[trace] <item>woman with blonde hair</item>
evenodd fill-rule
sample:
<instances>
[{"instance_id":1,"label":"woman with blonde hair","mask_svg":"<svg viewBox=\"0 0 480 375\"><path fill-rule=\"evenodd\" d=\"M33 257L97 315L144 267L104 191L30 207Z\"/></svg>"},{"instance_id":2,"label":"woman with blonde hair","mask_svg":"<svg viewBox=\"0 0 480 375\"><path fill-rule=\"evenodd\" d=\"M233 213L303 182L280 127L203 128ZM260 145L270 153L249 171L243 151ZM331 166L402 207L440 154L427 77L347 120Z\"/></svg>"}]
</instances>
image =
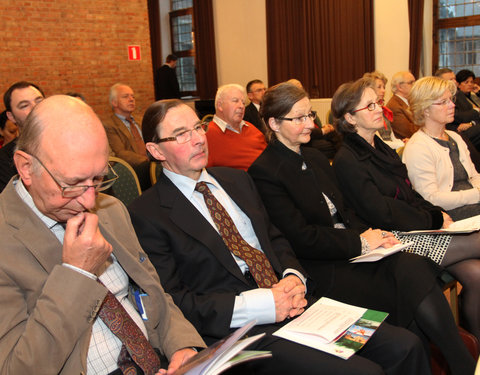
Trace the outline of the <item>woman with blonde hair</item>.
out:
<instances>
[{"instance_id":1,"label":"woman with blonde hair","mask_svg":"<svg viewBox=\"0 0 480 375\"><path fill-rule=\"evenodd\" d=\"M403 160L407 167L409 178L415 190L434 205L441 206L454 220L458 220L480 214L480 175L476 170L464 140L455 132L446 130L446 124L453 121L455 109L454 101L456 90L455 83L435 77L425 77L416 82L412 88L409 97L410 106L415 122L420 128L411 139L404 151Z\"/></svg>"}]
</instances>

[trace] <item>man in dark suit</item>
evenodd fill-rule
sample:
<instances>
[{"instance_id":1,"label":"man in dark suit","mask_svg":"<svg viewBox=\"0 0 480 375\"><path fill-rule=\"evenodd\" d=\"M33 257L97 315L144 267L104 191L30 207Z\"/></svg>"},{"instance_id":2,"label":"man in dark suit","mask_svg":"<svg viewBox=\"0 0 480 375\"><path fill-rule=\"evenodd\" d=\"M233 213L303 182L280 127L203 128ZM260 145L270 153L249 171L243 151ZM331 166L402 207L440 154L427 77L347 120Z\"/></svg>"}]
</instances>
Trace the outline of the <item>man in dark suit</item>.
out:
<instances>
[{"instance_id":1,"label":"man in dark suit","mask_svg":"<svg viewBox=\"0 0 480 375\"><path fill-rule=\"evenodd\" d=\"M252 347L272 351L274 359L252 363L255 373L267 374L290 373L313 374L395 374L428 372L423 353L417 338L407 331L384 324L360 352L346 361L302 345L274 337L272 333L289 320L303 312L306 305L305 292L305 274L286 239L271 223L250 177L243 171L221 167L205 169L208 158L208 149L205 134L206 129L191 108L179 101L160 101L151 105L144 115L143 125L147 148L151 156L162 163L164 170L157 183L130 206L131 218L140 241L157 270L165 288L207 342L217 340L252 319L257 319L257 326L252 329L253 333L266 332L266 336ZM264 259L269 261L272 271L279 280L267 287L256 270L265 267ZM255 250L255 262L234 250L237 243ZM236 234L236 241L231 240L232 232Z\"/></svg>"},{"instance_id":2,"label":"man in dark suit","mask_svg":"<svg viewBox=\"0 0 480 375\"><path fill-rule=\"evenodd\" d=\"M92 109L79 99L61 95L47 98L32 111L19 138L14 158L20 176L11 180L0 196L0 231L2 239L0 273L2 317L0 324L0 374L122 374L136 362L147 374L155 374L160 365L154 348L170 359L170 372L195 353L192 347L204 346L203 341L162 288L154 268L141 248L135 235L126 209L116 198L97 193L111 186L114 180L104 180L108 167L108 143L104 128ZM128 330L121 332L123 323ZM143 354L148 361L140 360Z\"/></svg>"},{"instance_id":3,"label":"man in dark suit","mask_svg":"<svg viewBox=\"0 0 480 375\"><path fill-rule=\"evenodd\" d=\"M243 120L253 124L256 127L265 134L265 125L262 120L259 113L260 106L264 95L266 90L264 83L260 79L256 79L247 83L246 87L247 95L250 101L249 105L245 107L245 111L244 115Z\"/></svg>"},{"instance_id":4,"label":"man in dark suit","mask_svg":"<svg viewBox=\"0 0 480 375\"><path fill-rule=\"evenodd\" d=\"M45 96L41 88L33 83L24 81L20 81L15 83L8 88L4 95L4 103L8 119L17 125L20 133L28 115L31 111L39 102L43 100ZM0 191L4 191L3 190L13 176L17 174L17 171L13 161L13 155L17 142L17 138L12 141L0 149Z\"/></svg>"},{"instance_id":5,"label":"man in dark suit","mask_svg":"<svg viewBox=\"0 0 480 375\"><path fill-rule=\"evenodd\" d=\"M180 90L175 68L178 60L177 56L171 54L167 56L165 64L157 70L157 81L156 87L158 95L157 96L157 100L163 99L180 98Z\"/></svg>"}]
</instances>

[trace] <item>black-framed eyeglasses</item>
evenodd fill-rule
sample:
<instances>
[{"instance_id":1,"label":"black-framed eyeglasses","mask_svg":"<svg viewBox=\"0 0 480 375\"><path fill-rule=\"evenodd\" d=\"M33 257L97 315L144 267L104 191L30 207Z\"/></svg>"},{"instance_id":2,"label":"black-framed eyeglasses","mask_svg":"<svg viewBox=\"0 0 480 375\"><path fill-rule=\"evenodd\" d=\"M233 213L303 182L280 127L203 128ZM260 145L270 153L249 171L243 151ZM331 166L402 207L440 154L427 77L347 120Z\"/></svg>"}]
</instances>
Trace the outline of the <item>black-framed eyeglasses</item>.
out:
<instances>
[{"instance_id":1,"label":"black-framed eyeglasses","mask_svg":"<svg viewBox=\"0 0 480 375\"><path fill-rule=\"evenodd\" d=\"M296 117L292 118L284 117L276 117L276 119L286 121L291 121L297 125L304 124L308 121L306 120L309 119L313 121L316 117L317 112L316 111L312 111L306 115Z\"/></svg>"},{"instance_id":2,"label":"black-framed eyeglasses","mask_svg":"<svg viewBox=\"0 0 480 375\"><path fill-rule=\"evenodd\" d=\"M367 109L369 110L367 111L373 111L375 110L377 105L381 107L384 105L384 101L385 100L381 99L376 102L373 102L364 107L353 111L352 113L357 113L355 112L361 111Z\"/></svg>"},{"instance_id":3,"label":"black-framed eyeglasses","mask_svg":"<svg viewBox=\"0 0 480 375\"><path fill-rule=\"evenodd\" d=\"M64 186L59 182L42 162L39 158L34 155L29 154L36 159L62 191L62 196L66 198L74 198L80 196L90 188L94 188L97 192L106 190L112 186L119 177L115 171L108 162L108 175L112 175L115 177L105 180L104 181L105 176L96 177L96 179L100 181L91 185L76 185L72 186L70 185Z\"/></svg>"},{"instance_id":4,"label":"black-framed eyeglasses","mask_svg":"<svg viewBox=\"0 0 480 375\"><path fill-rule=\"evenodd\" d=\"M195 131L200 135L205 135L208 129L208 122L199 122L190 130L186 130L181 132L175 136L163 138L157 140L156 143L160 143L164 142L175 141L180 144L183 144L189 142L192 138L192 132Z\"/></svg>"},{"instance_id":5,"label":"black-framed eyeglasses","mask_svg":"<svg viewBox=\"0 0 480 375\"><path fill-rule=\"evenodd\" d=\"M441 101L432 103L432 105L437 105L441 106L448 105L451 101L451 103L455 104L456 100L456 96L452 96L451 98L448 98Z\"/></svg>"}]
</instances>

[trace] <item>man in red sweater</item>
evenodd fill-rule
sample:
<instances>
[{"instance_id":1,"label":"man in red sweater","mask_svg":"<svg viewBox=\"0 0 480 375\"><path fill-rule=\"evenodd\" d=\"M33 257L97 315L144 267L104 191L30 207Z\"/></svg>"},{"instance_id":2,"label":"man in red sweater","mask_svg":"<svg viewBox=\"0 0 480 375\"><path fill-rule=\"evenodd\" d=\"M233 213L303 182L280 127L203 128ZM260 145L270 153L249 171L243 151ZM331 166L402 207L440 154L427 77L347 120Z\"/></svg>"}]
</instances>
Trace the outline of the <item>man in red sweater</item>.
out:
<instances>
[{"instance_id":1,"label":"man in red sweater","mask_svg":"<svg viewBox=\"0 0 480 375\"><path fill-rule=\"evenodd\" d=\"M246 170L264 150L267 144L263 134L253 125L243 120L245 109L246 92L242 86L235 84L229 84L220 87L217 91L215 102L216 113L213 119L209 124L207 135L209 150L208 167L215 166L226 166Z\"/></svg>"}]
</instances>

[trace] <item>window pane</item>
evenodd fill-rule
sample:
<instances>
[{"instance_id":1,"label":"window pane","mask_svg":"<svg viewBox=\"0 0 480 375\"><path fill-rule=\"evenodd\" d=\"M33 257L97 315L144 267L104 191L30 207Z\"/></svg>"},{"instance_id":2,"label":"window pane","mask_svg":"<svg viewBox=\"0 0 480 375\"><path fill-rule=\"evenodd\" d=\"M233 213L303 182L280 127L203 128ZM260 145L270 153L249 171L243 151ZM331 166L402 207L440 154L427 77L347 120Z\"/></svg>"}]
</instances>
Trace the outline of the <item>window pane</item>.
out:
<instances>
[{"instance_id":1,"label":"window pane","mask_svg":"<svg viewBox=\"0 0 480 375\"><path fill-rule=\"evenodd\" d=\"M189 13L188 15L178 16L172 18L172 38L174 42L174 52L187 51L193 49L193 44L192 21L192 17Z\"/></svg>"},{"instance_id":2,"label":"window pane","mask_svg":"<svg viewBox=\"0 0 480 375\"><path fill-rule=\"evenodd\" d=\"M464 27L461 27L439 30L439 68L445 67L457 72L462 69L476 70L480 68L477 64L480 63L480 26L468 26Z\"/></svg>"},{"instance_id":3,"label":"window pane","mask_svg":"<svg viewBox=\"0 0 480 375\"><path fill-rule=\"evenodd\" d=\"M176 10L189 8L193 7L193 0L171 0L171 10L174 11Z\"/></svg>"},{"instance_id":4,"label":"window pane","mask_svg":"<svg viewBox=\"0 0 480 375\"><path fill-rule=\"evenodd\" d=\"M177 74L177 79L178 77L180 87L180 91L196 91L195 63L194 57L180 57L177 61L177 66L176 70Z\"/></svg>"}]
</instances>

